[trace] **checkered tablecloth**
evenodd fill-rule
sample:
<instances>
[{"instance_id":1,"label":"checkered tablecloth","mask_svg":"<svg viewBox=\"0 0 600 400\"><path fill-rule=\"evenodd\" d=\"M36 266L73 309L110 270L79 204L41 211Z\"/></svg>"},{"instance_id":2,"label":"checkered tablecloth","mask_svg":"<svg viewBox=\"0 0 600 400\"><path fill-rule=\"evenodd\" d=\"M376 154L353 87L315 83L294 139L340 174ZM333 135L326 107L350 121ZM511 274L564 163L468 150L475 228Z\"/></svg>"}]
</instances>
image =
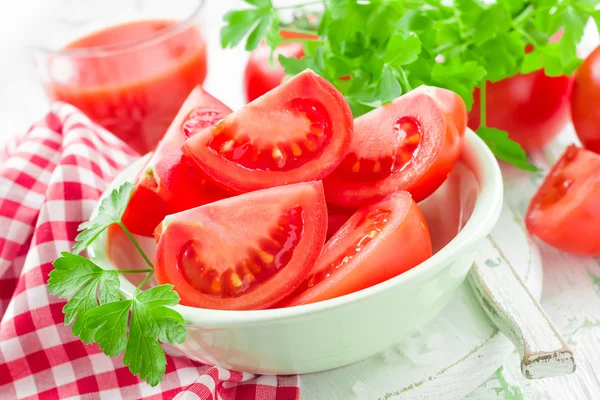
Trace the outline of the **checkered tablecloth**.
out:
<instances>
[{"instance_id":1,"label":"checkered tablecloth","mask_svg":"<svg viewBox=\"0 0 600 400\"><path fill-rule=\"evenodd\" d=\"M46 291L46 283L54 261L61 251L70 251L79 224L87 219L101 193L116 175L139 156L111 134L95 125L76 109L69 105L57 103L43 121L35 125L24 135L11 142L0 153L0 399L29 399L104 398L109 399L160 398L203 399L286 400L299 398L299 377L255 376L200 364L181 356L167 355L166 374L161 384L153 388L131 375L120 357L112 359L104 355L96 345L85 345L72 335L71 327L64 327L62 309L64 302Z\"/></svg>"}]
</instances>

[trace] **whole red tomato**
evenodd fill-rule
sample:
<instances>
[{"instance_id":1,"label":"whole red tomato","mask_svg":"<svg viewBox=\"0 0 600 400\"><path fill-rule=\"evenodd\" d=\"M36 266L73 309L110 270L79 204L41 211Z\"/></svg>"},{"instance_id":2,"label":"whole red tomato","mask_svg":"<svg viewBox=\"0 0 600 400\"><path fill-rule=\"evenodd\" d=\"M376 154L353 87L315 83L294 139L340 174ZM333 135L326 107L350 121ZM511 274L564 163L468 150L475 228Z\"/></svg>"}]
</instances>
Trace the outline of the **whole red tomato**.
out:
<instances>
[{"instance_id":1,"label":"whole red tomato","mask_svg":"<svg viewBox=\"0 0 600 400\"><path fill-rule=\"evenodd\" d=\"M597 111L600 109L600 46L593 51L581 65L575 73L573 86L571 94L571 116L576 132L584 146L588 149L600 154L600 112Z\"/></svg>"},{"instance_id":2,"label":"whole red tomato","mask_svg":"<svg viewBox=\"0 0 600 400\"><path fill-rule=\"evenodd\" d=\"M559 133L568 121L568 97L571 79L567 76L551 77L547 76L540 70L529 74L520 74L494 83L488 82L486 87L487 121L488 126L507 131L511 139L518 141L526 151L538 150ZM475 131L480 126L480 113L479 90L475 89L475 101L469 115L468 126Z\"/></svg>"},{"instance_id":3,"label":"whole red tomato","mask_svg":"<svg viewBox=\"0 0 600 400\"><path fill-rule=\"evenodd\" d=\"M280 84L285 76L283 68L278 61L279 54L289 57L301 58L304 54L302 43L285 43L279 46L275 52L275 59L273 68L269 63L270 49L265 43L261 43L261 45L254 51L251 54L245 69L244 76L244 84L247 102L250 102L276 87ZM292 39L296 38L311 39L317 38L317 35L313 35L293 32L282 30L280 33L283 39Z\"/></svg>"}]
</instances>

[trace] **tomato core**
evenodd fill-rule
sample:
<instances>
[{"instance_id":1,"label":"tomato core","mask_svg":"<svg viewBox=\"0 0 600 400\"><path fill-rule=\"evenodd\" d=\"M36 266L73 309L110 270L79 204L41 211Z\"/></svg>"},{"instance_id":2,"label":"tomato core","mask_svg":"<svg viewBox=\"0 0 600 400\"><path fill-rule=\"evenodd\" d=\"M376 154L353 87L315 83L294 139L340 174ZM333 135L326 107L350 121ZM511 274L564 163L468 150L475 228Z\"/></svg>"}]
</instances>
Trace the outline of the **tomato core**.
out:
<instances>
[{"instance_id":1,"label":"tomato core","mask_svg":"<svg viewBox=\"0 0 600 400\"><path fill-rule=\"evenodd\" d=\"M393 173L399 172L418 152L421 143L422 131L421 125L414 118L408 117L400 117L393 126L393 130L397 137L397 142L392 154L386 155L378 159L358 158L357 153L351 153L346 156L340 166L334 173L349 177L357 181L376 181L387 177Z\"/></svg>"},{"instance_id":2,"label":"tomato core","mask_svg":"<svg viewBox=\"0 0 600 400\"><path fill-rule=\"evenodd\" d=\"M195 135L200 130L213 125L223 117L223 114L214 110L209 110L201 107L191 110L181 126L181 130L185 137L189 138Z\"/></svg>"},{"instance_id":3,"label":"tomato core","mask_svg":"<svg viewBox=\"0 0 600 400\"><path fill-rule=\"evenodd\" d=\"M216 154L247 169L269 171L285 171L297 168L319 156L332 137L332 124L327 112L323 105L316 100L305 98L296 98L291 100L286 108L288 112L296 116L303 116L307 123L301 138L294 140L284 140L266 148L252 140L249 135L237 134L238 129L229 129L224 125L217 125L213 134L215 136L207 143L210 150ZM282 129L290 128L282 125Z\"/></svg>"},{"instance_id":4,"label":"tomato core","mask_svg":"<svg viewBox=\"0 0 600 400\"><path fill-rule=\"evenodd\" d=\"M383 210L377 209L370 212L363 217L357 225L356 231L360 233L355 239L338 258L333 261L328 267L310 276L299 288L298 292L308 289L329 277L347 263L381 232L385 225L389 220L391 214L391 210Z\"/></svg>"},{"instance_id":5,"label":"tomato core","mask_svg":"<svg viewBox=\"0 0 600 400\"><path fill-rule=\"evenodd\" d=\"M247 258L234 266L228 266L221 272L218 267L213 267L204 263L202 255L202 243L192 240L185 243L179 250L177 254L177 268L183 277L189 284L202 293L220 298L230 298L237 297L255 289L259 283L266 281L273 276L290 262L294 251L302 236L304 223L302 207L297 206L282 213L276 226L271 229L269 237L265 237L258 241L258 249L253 248L248 249Z\"/></svg>"}]
</instances>

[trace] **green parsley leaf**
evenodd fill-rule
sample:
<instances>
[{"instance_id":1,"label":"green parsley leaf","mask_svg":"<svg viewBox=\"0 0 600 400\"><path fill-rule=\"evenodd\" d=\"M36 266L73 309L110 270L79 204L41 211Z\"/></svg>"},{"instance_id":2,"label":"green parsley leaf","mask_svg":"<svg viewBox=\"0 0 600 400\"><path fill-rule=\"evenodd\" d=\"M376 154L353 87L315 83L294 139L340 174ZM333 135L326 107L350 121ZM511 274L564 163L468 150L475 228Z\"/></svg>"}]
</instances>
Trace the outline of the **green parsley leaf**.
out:
<instances>
[{"instance_id":1,"label":"green parsley leaf","mask_svg":"<svg viewBox=\"0 0 600 400\"><path fill-rule=\"evenodd\" d=\"M508 138L508 133L494 128L483 127L478 129L477 134L484 140L496 157L503 161L507 162L523 170L536 172L538 169L530 163L525 152L519 144Z\"/></svg>"},{"instance_id":2,"label":"green parsley leaf","mask_svg":"<svg viewBox=\"0 0 600 400\"><path fill-rule=\"evenodd\" d=\"M383 105L390 102L398 97L402 94L402 89L391 67L386 63L383 68L379 82L376 90L375 95Z\"/></svg>"},{"instance_id":3,"label":"green parsley leaf","mask_svg":"<svg viewBox=\"0 0 600 400\"><path fill-rule=\"evenodd\" d=\"M463 98L469 110L472 106L474 89L489 81L495 82L522 73L530 73L544 68L546 74L554 76L572 73L579 64L576 47L590 18L600 19L598 0L456 0L452 1L434 0L424 2L417 0L394 1L380 0L363 1L349 0L328 0L323 2L323 9L318 28L319 38L311 42L304 39L305 56L300 60L279 57L287 75L294 75L309 67L332 83L346 97L355 118L388 101L393 97L421 85L437 86L453 90ZM520 146L503 140L501 136L484 132L488 142L503 159L529 169L528 163L524 163ZM300 9L312 4L312 0L298 0L293 8ZM561 29L564 33L558 44L552 39ZM256 42L262 31L255 29L257 33L250 38L252 43ZM269 5L269 11L278 14L282 9ZM272 49L281 42L266 40ZM248 30L242 18L237 28ZM272 35L277 29L272 23L267 30ZM264 2L252 2L261 7L267 7ZM227 17L231 26L236 24ZM288 26L293 30L293 23Z\"/></svg>"},{"instance_id":4,"label":"green parsley leaf","mask_svg":"<svg viewBox=\"0 0 600 400\"><path fill-rule=\"evenodd\" d=\"M113 357L118 355L124 351L127 343L127 326L132 300L121 300L101 305L87 313L86 329L93 331L93 339L104 352L108 356Z\"/></svg>"},{"instance_id":5,"label":"green parsley leaf","mask_svg":"<svg viewBox=\"0 0 600 400\"><path fill-rule=\"evenodd\" d=\"M256 8L258 9L236 10L228 12L224 17L226 23L221 29L221 44L223 48L236 46L251 30L254 27L262 21L266 17L267 19L270 13L270 8ZM266 33L262 29L252 37L253 42L259 43L261 39L260 33Z\"/></svg>"},{"instance_id":6,"label":"green parsley leaf","mask_svg":"<svg viewBox=\"0 0 600 400\"><path fill-rule=\"evenodd\" d=\"M86 258L75 254L64 252L53 264L54 268L50 273L47 287L50 292L64 299L70 299L62 309L65 316L65 325L73 324L72 329L74 336L79 336L85 342L90 344L93 340L93 332L86 330L86 323L88 312L98 307L99 303L103 304L120 299L118 272L104 270ZM96 296L99 290L100 297Z\"/></svg>"},{"instance_id":7,"label":"green parsley leaf","mask_svg":"<svg viewBox=\"0 0 600 400\"><path fill-rule=\"evenodd\" d=\"M415 62L421 52L421 43L418 37L412 32L406 35L400 32L398 32L390 37L385 50L384 60L388 65L392 65L398 67Z\"/></svg>"},{"instance_id":8,"label":"green parsley leaf","mask_svg":"<svg viewBox=\"0 0 600 400\"><path fill-rule=\"evenodd\" d=\"M113 190L110 195L103 199L99 207L98 214L92 219L81 224L79 227L80 232L75 240L76 242L73 248L73 253L78 254L86 248L106 229L114 223L120 223L124 212L133 190L133 186L130 182L126 182L118 188Z\"/></svg>"},{"instance_id":9,"label":"green parsley leaf","mask_svg":"<svg viewBox=\"0 0 600 400\"><path fill-rule=\"evenodd\" d=\"M166 370L166 358L162 348L157 340L167 341L173 344L183 342L185 338L184 320L179 314L166 307L176 305L179 301L179 295L172 290L172 285L161 285L142 292L132 300L132 309L129 335L123 360L133 374L137 374L153 387L159 383Z\"/></svg>"}]
</instances>

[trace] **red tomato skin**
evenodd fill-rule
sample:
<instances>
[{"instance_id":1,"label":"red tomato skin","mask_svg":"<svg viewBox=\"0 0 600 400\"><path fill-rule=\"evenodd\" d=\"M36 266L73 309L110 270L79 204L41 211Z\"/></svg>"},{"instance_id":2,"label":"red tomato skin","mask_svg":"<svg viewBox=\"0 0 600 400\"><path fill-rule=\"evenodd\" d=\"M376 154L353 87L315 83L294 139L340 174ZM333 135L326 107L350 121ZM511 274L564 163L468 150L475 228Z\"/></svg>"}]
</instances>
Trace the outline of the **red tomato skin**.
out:
<instances>
[{"instance_id":1,"label":"red tomato skin","mask_svg":"<svg viewBox=\"0 0 600 400\"><path fill-rule=\"evenodd\" d=\"M261 43L258 48L251 53L244 72L244 85L247 103L252 101L280 85L285 75L284 71L278 60L279 53L287 57L294 57L299 59L304 56L303 45L300 43L282 43L276 50L274 56L274 68L269 64L270 49L265 43ZM281 30L280 34L283 39L317 39L317 35L299 33Z\"/></svg>"},{"instance_id":2,"label":"red tomato skin","mask_svg":"<svg viewBox=\"0 0 600 400\"><path fill-rule=\"evenodd\" d=\"M529 232L548 244L558 249L575 254L594 256L600 255L600 184L600 156L590 151L571 145L553 167L538 191L531 201L527 212L525 221Z\"/></svg>"},{"instance_id":3,"label":"red tomato skin","mask_svg":"<svg viewBox=\"0 0 600 400\"><path fill-rule=\"evenodd\" d=\"M353 132L353 122L351 110L343 95L329 82L310 70L306 70L272 91L233 113L215 126L207 129L186 141L182 147L183 152L196 162L196 166L220 186L232 193L238 194L260 189L306 181L321 180L337 167L348 151ZM245 126L240 118L240 114L247 118L251 115L259 120L267 112L271 120L276 122L277 118L276 112L289 113L289 109L279 108L282 97L287 99L294 98L297 91L303 99L316 100L322 104L331 123L332 134L319 156L309 159L300 166L286 171L249 169L224 158L208 147L210 142L218 130L227 130L231 125L237 135ZM269 132L263 133L262 137L269 137Z\"/></svg>"},{"instance_id":4,"label":"red tomato skin","mask_svg":"<svg viewBox=\"0 0 600 400\"><path fill-rule=\"evenodd\" d=\"M424 217L417 205L408 193L402 191L390 195L374 205L364 207L358 210L351 218L325 245L322 253L311 274L319 270L331 262L332 258L339 254L339 245L343 245L343 239L357 222L363 218L370 210L377 209L379 205L392 203L397 205L391 211L403 212L402 220L399 225L382 240L370 247L366 247L360 252L368 252L368 257L361 258L357 264L351 261L332 274L331 277L300 293L295 293L276 306L281 307L286 307L313 303L345 295L370 287L394 277L416 266L432 255L432 246L429 230ZM350 265L352 269L345 271Z\"/></svg>"},{"instance_id":5,"label":"red tomato skin","mask_svg":"<svg viewBox=\"0 0 600 400\"><path fill-rule=\"evenodd\" d=\"M569 94L572 80L567 76L547 77L542 70L527 74L521 74L496 82L487 82L486 86L487 106L487 125L508 132L510 138L519 143L528 153L542 148L562 130L569 121ZM479 88L474 91L474 104L468 115L468 126L475 131L480 127L480 113Z\"/></svg>"},{"instance_id":6,"label":"red tomato skin","mask_svg":"<svg viewBox=\"0 0 600 400\"><path fill-rule=\"evenodd\" d=\"M321 182L304 182L286 187L276 187L253 192L234 197L186 211L186 215L200 211L204 219L199 221L185 220L170 222L166 228L161 224L155 229L155 237L158 243L155 255L155 272L157 280L160 284L171 283L180 296L182 304L195 307L212 309L235 310L265 309L282 299L299 286L316 262L322 249L326 234L327 212L322 184ZM292 204L300 204L304 213L304 224L301 238L290 261L275 275L250 292L237 297L223 298L204 294L198 291L185 280L174 262L182 245L193 237L197 222L215 224L216 218L228 218L217 212L219 203L244 201L259 202L271 202L275 205L288 194L302 192L304 194ZM287 199L296 200L295 196ZM176 219L178 215L169 217ZM244 218L238 215L240 221ZM252 242L247 246L254 246Z\"/></svg>"},{"instance_id":7,"label":"red tomato skin","mask_svg":"<svg viewBox=\"0 0 600 400\"><path fill-rule=\"evenodd\" d=\"M151 236L155 228L167 214L175 213L229 196L227 192L212 184L208 177L196 168L191 160L181 152L180 147L186 139L179 128L191 110L199 108L219 114L214 118L221 118L232 112L229 108L198 86L190 94L178 113L170 127L136 180L132 196L123 217L123 222L131 232L146 236Z\"/></svg>"},{"instance_id":8,"label":"red tomato skin","mask_svg":"<svg viewBox=\"0 0 600 400\"><path fill-rule=\"evenodd\" d=\"M356 207L371 203L397 190L405 190L411 193L415 201L420 201L435 191L445 180L460 155L464 133L459 132L456 121L462 127L466 118L466 109L461 98L451 91L433 87L422 86L384 106L367 113L355 120L355 130L349 153L361 153L361 139L373 135L373 121L388 120L383 116L392 114L398 118L404 116L416 119L428 134L429 139L423 139L427 144L422 144L427 151L420 151L401 172L392 174L385 178L369 182L360 182L355 180L346 172L338 170L324 180L327 199L331 203L348 208ZM388 146L381 143L381 152L388 152Z\"/></svg>"},{"instance_id":9,"label":"red tomato skin","mask_svg":"<svg viewBox=\"0 0 600 400\"><path fill-rule=\"evenodd\" d=\"M571 118L577 134L585 148L600 154L600 112L597 111L600 109L600 46L593 51L579 67L574 76L574 80L571 95Z\"/></svg>"}]
</instances>

